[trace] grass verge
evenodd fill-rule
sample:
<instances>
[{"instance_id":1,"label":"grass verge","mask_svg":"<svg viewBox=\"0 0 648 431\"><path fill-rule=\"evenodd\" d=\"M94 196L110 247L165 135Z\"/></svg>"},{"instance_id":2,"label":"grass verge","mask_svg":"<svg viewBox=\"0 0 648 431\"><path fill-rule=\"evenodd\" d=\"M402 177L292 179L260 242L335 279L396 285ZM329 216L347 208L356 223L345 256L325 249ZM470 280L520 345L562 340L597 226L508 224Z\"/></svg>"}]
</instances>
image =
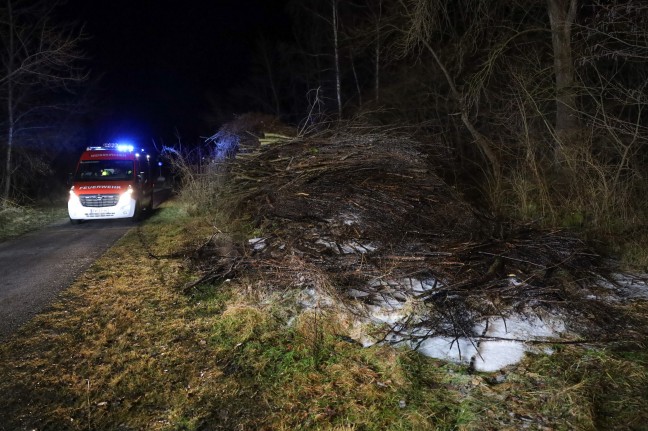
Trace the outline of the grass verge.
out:
<instances>
[{"instance_id":1,"label":"grass verge","mask_svg":"<svg viewBox=\"0 0 648 431\"><path fill-rule=\"evenodd\" d=\"M386 346L364 348L346 337L343 323L333 313L308 309L288 318L295 305L284 300L262 301L254 279L245 278L198 286L188 295L182 293L182 286L194 277L189 262L182 257L213 234L214 228L206 218L191 217L172 202L167 202L155 215L128 234L61 295L48 311L37 316L0 348L0 390L3 394L0 416L1 430L37 429L104 430L202 430L215 429L266 430L322 429L355 430L611 429L638 430L647 422L648 357L643 346L594 348L573 346L556 348L554 353L527 358L523 363L499 373L471 374L464 368Z\"/></svg>"},{"instance_id":2,"label":"grass verge","mask_svg":"<svg viewBox=\"0 0 648 431\"><path fill-rule=\"evenodd\" d=\"M42 227L56 220L61 219L67 216L67 208L63 205L52 205L50 206L38 206L34 207L18 206L10 206L4 207L0 206L0 241L2 241Z\"/></svg>"}]
</instances>

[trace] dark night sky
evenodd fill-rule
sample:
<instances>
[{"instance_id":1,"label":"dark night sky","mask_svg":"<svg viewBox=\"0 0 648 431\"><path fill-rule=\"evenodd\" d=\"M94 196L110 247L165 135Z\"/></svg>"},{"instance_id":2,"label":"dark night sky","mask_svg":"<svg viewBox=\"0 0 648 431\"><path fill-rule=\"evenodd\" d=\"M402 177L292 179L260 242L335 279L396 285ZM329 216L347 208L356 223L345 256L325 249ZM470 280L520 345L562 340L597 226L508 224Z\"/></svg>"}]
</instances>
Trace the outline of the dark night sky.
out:
<instances>
[{"instance_id":1,"label":"dark night sky","mask_svg":"<svg viewBox=\"0 0 648 431\"><path fill-rule=\"evenodd\" d=\"M150 141L150 138L171 140L176 127L185 141L216 132L203 124L202 116L209 112L208 99L216 100L219 107L227 112L237 105L237 101L228 99L229 90L235 86L243 85L248 75L248 67L255 43L259 38L272 39L288 35L290 31L284 8L285 0L214 0L210 1L120 0L103 1L87 0L70 0L61 12L66 19L85 24L85 33L90 37L83 44L93 78L100 78L88 133L89 139L102 140L129 138Z\"/></svg>"}]
</instances>

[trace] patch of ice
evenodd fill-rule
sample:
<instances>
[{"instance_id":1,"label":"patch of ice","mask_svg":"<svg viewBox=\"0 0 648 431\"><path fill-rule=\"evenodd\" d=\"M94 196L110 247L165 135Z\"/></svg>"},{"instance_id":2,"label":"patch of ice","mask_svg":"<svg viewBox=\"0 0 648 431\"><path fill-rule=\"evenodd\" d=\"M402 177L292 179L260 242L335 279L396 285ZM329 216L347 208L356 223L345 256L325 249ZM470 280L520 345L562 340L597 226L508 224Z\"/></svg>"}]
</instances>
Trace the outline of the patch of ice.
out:
<instances>
[{"instance_id":1,"label":"patch of ice","mask_svg":"<svg viewBox=\"0 0 648 431\"><path fill-rule=\"evenodd\" d=\"M517 315L505 318L496 318L489 322L487 333L484 335L491 337L521 339L537 339L545 337L554 337L565 331L565 325L562 319L558 319L550 317L543 319L536 315L531 315L527 316L521 315Z\"/></svg>"},{"instance_id":2,"label":"patch of ice","mask_svg":"<svg viewBox=\"0 0 648 431\"><path fill-rule=\"evenodd\" d=\"M634 299L648 299L648 284L646 281L648 277L645 275L615 274L614 278L618 286L619 293L625 298Z\"/></svg>"},{"instance_id":3,"label":"patch of ice","mask_svg":"<svg viewBox=\"0 0 648 431\"><path fill-rule=\"evenodd\" d=\"M518 362L523 358L527 350L524 344L520 342L503 340L491 341L482 342L479 346L478 353L473 354L473 367L478 371L490 372L495 371Z\"/></svg>"},{"instance_id":4,"label":"patch of ice","mask_svg":"<svg viewBox=\"0 0 648 431\"><path fill-rule=\"evenodd\" d=\"M340 247L342 253L346 254L350 254L356 252L356 250L352 245L348 244L342 244Z\"/></svg>"},{"instance_id":5,"label":"patch of ice","mask_svg":"<svg viewBox=\"0 0 648 431\"><path fill-rule=\"evenodd\" d=\"M365 336L362 336L358 341L361 343L364 348L370 347L376 344L375 343L375 342L369 338Z\"/></svg>"},{"instance_id":6,"label":"patch of ice","mask_svg":"<svg viewBox=\"0 0 648 431\"><path fill-rule=\"evenodd\" d=\"M509 285L509 286L513 287L517 287L521 286L525 284L523 281L518 278L516 274L509 274L507 277Z\"/></svg>"},{"instance_id":7,"label":"patch of ice","mask_svg":"<svg viewBox=\"0 0 648 431\"><path fill-rule=\"evenodd\" d=\"M427 356L464 364L471 364L476 371L491 372L496 371L519 362L527 352L543 352L549 355L554 351L544 343L560 339L567 330L564 316L535 310L530 307L519 314L513 314L503 317L493 317L476 323L472 329L472 334L462 337L435 336L431 328L419 328L407 331L407 325L413 324L412 313L424 294L442 286L442 282L431 278L422 279L412 278L392 279L381 276L367 282L367 292L352 289L350 295L359 298L368 298L373 301L373 305L361 304L368 317L357 325L354 337L366 347L381 341L372 339L361 329L366 323L388 325L392 330L381 340L390 344L410 347ZM648 275L639 275L617 274L613 283L601 281L600 286L608 288L611 296L620 298L635 298L648 299ZM524 280L512 273L508 278L509 286L519 286L525 284ZM585 298L589 300L602 299L599 292L590 292Z\"/></svg>"},{"instance_id":8,"label":"patch of ice","mask_svg":"<svg viewBox=\"0 0 648 431\"><path fill-rule=\"evenodd\" d=\"M355 241L350 241L340 245L340 248L344 254L358 253L363 254L374 251L378 248L371 244L362 244Z\"/></svg>"},{"instance_id":9,"label":"patch of ice","mask_svg":"<svg viewBox=\"0 0 648 431\"><path fill-rule=\"evenodd\" d=\"M341 244L336 243L336 242L321 238L319 238L314 242L317 244L322 245L332 250L336 253L351 254L355 253L364 254L375 251L378 247L370 243L365 244L355 241L351 241Z\"/></svg>"},{"instance_id":10,"label":"patch of ice","mask_svg":"<svg viewBox=\"0 0 648 431\"><path fill-rule=\"evenodd\" d=\"M319 238L314 242L317 244L322 245L332 250L336 253L340 253L336 243L332 241L330 241L320 238Z\"/></svg>"},{"instance_id":11,"label":"patch of ice","mask_svg":"<svg viewBox=\"0 0 648 431\"><path fill-rule=\"evenodd\" d=\"M262 250L267 246L265 238L253 238L248 240L248 242L253 248L253 249L257 251Z\"/></svg>"},{"instance_id":12,"label":"patch of ice","mask_svg":"<svg viewBox=\"0 0 648 431\"><path fill-rule=\"evenodd\" d=\"M601 279L598 284L599 286L612 291L618 295L627 298L639 298L648 299L648 275L644 274L639 274L637 275L625 273L620 273L612 275L612 280Z\"/></svg>"},{"instance_id":13,"label":"patch of ice","mask_svg":"<svg viewBox=\"0 0 648 431\"><path fill-rule=\"evenodd\" d=\"M344 225L348 226L360 224L361 219L358 215L348 212L339 214L334 218L330 218L326 219L327 222L333 224L339 224L340 222Z\"/></svg>"},{"instance_id":14,"label":"patch of ice","mask_svg":"<svg viewBox=\"0 0 648 431\"><path fill-rule=\"evenodd\" d=\"M404 345L417 350L424 355L461 364L470 364L477 371L491 372L519 362L528 351L551 353L546 345L537 342L549 342L560 337L567 330L563 316L545 313L541 315L530 308L519 314L514 314L504 317L492 317L476 323L472 329L472 333L462 337L453 337L445 335L435 336L431 328L418 328L409 330L406 326L415 324L416 320L412 320L412 312L420 303L422 295L443 285L433 278L420 279L414 278L391 279L379 277L368 282L366 291L358 289L348 289L349 296L361 299L356 305L359 311L366 316L355 324L353 337L366 347L381 341L394 345ZM302 290L300 303L303 307L312 308L334 305L334 301L323 292L314 288ZM390 332L381 340L372 339L363 329L367 324L376 325L389 325ZM646 283L639 284L633 279L634 285L646 290ZM516 278L510 276L510 283L524 283Z\"/></svg>"},{"instance_id":15,"label":"patch of ice","mask_svg":"<svg viewBox=\"0 0 648 431\"><path fill-rule=\"evenodd\" d=\"M341 216L343 224L349 226L356 224L359 224L359 218L356 214L346 213Z\"/></svg>"},{"instance_id":16,"label":"patch of ice","mask_svg":"<svg viewBox=\"0 0 648 431\"><path fill-rule=\"evenodd\" d=\"M379 287L397 288L402 291L406 292L409 291L416 296L441 287L443 286L438 280L431 278L420 280L422 279L409 278L398 279L400 280L377 278L368 282L369 286L374 288Z\"/></svg>"},{"instance_id":17,"label":"patch of ice","mask_svg":"<svg viewBox=\"0 0 648 431\"><path fill-rule=\"evenodd\" d=\"M398 303L398 308L372 305L367 306L367 310L369 311L369 320L374 323L383 323L388 324L393 327L396 324L400 322L405 318L405 314L403 311L401 303Z\"/></svg>"},{"instance_id":18,"label":"patch of ice","mask_svg":"<svg viewBox=\"0 0 648 431\"><path fill-rule=\"evenodd\" d=\"M315 288L309 288L303 289L300 293L300 298L299 303L302 307L310 309L316 308L329 307L334 306L334 301L327 295L323 294Z\"/></svg>"},{"instance_id":19,"label":"patch of ice","mask_svg":"<svg viewBox=\"0 0 648 431\"><path fill-rule=\"evenodd\" d=\"M474 358L473 365L477 371L495 371L507 366L519 362L527 351L536 350L524 341L541 341L559 338L566 328L563 319L551 316L547 316L543 319L533 313L532 315L516 315L505 318L498 318L490 320L483 339L479 342L478 353Z\"/></svg>"},{"instance_id":20,"label":"patch of ice","mask_svg":"<svg viewBox=\"0 0 648 431\"><path fill-rule=\"evenodd\" d=\"M469 363L471 358L477 353L476 345L467 338L460 338L456 339L449 337L433 337L425 340L418 345L418 351L427 356L450 361L457 363Z\"/></svg>"},{"instance_id":21,"label":"patch of ice","mask_svg":"<svg viewBox=\"0 0 648 431\"><path fill-rule=\"evenodd\" d=\"M513 315L505 319L499 318L477 323L473 329L473 333L483 335L479 337L462 337L434 336L431 329L419 328L410 331L404 330L403 323L408 316L404 309L389 309L390 305L385 305L366 307L370 313L370 320L376 323L389 324L392 330L385 338L385 342L395 345L406 345L429 357L465 364L471 364L476 371L492 372L520 361L526 352L539 350L526 341L547 341L558 338L565 330L564 320L557 316L545 316L544 318L532 313ZM365 338L361 342L366 346L373 344Z\"/></svg>"},{"instance_id":22,"label":"patch of ice","mask_svg":"<svg viewBox=\"0 0 648 431\"><path fill-rule=\"evenodd\" d=\"M420 294L442 287L442 284L438 280L430 278L429 279L420 280L409 278L411 289L413 293Z\"/></svg>"},{"instance_id":23,"label":"patch of ice","mask_svg":"<svg viewBox=\"0 0 648 431\"><path fill-rule=\"evenodd\" d=\"M349 289L347 292L348 295L355 298L361 298L366 297L371 295L369 292L357 290L358 289Z\"/></svg>"},{"instance_id":24,"label":"patch of ice","mask_svg":"<svg viewBox=\"0 0 648 431\"><path fill-rule=\"evenodd\" d=\"M393 310L400 310L403 306L403 301L400 301L396 298L392 296L385 296L383 299L383 304L382 302L383 307L387 307L392 309Z\"/></svg>"}]
</instances>

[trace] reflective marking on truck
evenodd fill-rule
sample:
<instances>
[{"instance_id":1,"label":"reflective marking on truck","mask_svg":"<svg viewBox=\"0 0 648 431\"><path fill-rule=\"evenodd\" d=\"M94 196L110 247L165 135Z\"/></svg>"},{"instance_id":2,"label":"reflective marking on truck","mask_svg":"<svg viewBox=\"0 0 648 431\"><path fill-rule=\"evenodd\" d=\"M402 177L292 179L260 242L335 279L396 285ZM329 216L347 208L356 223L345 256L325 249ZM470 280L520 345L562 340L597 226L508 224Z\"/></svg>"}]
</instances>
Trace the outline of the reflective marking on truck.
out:
<instances>
[{"instance_id":1,"label":"reflective marking on truck","mask_svg":"<svg viewBox=\"0 0 648 431\"><path fill-rule=\"evenodd\" d=\"M119 189L123 188L121 186L109 185L94 185L92 186L79 186L78 189L81 190L101 189Z\"/></svg>"}]
</instances>

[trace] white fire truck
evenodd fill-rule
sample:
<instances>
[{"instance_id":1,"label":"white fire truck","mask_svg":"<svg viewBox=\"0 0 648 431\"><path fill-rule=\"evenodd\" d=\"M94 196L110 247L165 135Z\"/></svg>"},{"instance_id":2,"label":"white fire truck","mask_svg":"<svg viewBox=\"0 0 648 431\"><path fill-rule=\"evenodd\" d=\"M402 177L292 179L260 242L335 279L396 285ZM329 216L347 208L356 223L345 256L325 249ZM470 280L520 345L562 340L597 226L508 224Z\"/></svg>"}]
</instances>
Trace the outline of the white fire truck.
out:
<instances>
[{"instance_id":1,"label":"white fire truck","mask_svg":"<svg viewBox=\"0 0 648 431\"><path fill-rule=\"evenodd\" d=\"M79 223L84 220L97 219L105 219L128 218L135 220L139 219L142 210L151 210L153 205L154 180L151 165L151 156L142 151L136 151L132 145L118 144L105 144L100 147L88 147L82 154L73 175L68 204L68 210L70 219L73 224Z\"/></svg>"}]
</instances>

